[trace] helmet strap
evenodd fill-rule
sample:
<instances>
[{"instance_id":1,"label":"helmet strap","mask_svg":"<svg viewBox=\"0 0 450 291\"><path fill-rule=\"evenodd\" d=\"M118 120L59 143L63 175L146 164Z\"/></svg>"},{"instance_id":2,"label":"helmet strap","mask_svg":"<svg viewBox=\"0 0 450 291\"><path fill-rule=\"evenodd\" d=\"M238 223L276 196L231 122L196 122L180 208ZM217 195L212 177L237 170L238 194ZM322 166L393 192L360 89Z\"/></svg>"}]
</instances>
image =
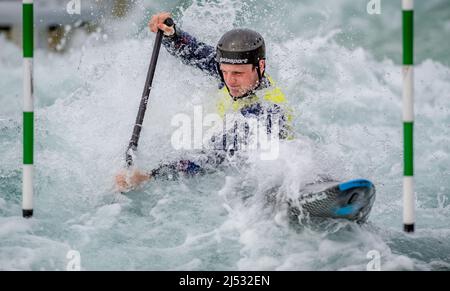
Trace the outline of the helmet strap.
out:
<instances>
[{"instance_id":1,"label":"helmet strap","mask_svg":"<svg viewBox=\"0 0 450 291\"><path fill-rule=\"evenodd\" d=\"M216 63L217 67L217 70L221 80L223 84L226 88L229 95L234 99L233 95L232 97L230 91L226 83L222 72L220 68L220 63Z\"/></svg>"},{"instance_id":2,"label":"helmet strap","mask_svg":"<svg viewBox=\"0 0 450 291\"><path fill-rule=\"evenodd\" d=\"M262 81L263 76L264 78L265 69L261 74L261 68L259 63L259 59L256 65L255 63L255 65L257 72L260 85Z\"/></svg>"},{"instance_id":3,"label":"helmet strap","mask_svg":"<svg viewBox=\"0 0 450 291\"><path fill-rule=\"evenodd\" d=\"M225 85L226 86L225 80L222 72L220 68L220 63L216 63L217 71L219 75L221 80Z\"/></svg>"},{"instance_id":4,"label":"helmet strap","mask_svg":"<svg viewBox=\"0 0 450 291\"><path fill-rule=\"evenodd\" d=\"M257 63L256 68L258 76L259 83L261 83L262 79L262 75L260 70L259 61L258 64Z\"/></svg>"}]
</instances>

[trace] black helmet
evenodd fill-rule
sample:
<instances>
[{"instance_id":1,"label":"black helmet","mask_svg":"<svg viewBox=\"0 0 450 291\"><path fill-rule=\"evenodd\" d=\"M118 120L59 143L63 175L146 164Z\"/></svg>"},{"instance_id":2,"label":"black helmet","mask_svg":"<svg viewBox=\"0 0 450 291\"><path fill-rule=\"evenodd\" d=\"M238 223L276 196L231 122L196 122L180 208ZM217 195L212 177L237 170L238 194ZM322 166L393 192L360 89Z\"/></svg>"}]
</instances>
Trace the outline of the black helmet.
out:
<instances>
[{"instance_id":1,"label":"black helmet","mask_svg":"<svg viewBox=\"0 0 450 291\"><path fill-rule=\"evenodd\" d=\"M248 29L233 29L224 34L219 41L216 50L216 59L217 63L230 64L251 64L258 65L260 60L265 59L265 45L263 37L258 32Z\"/></svg>"},{"instance_id":2,"label":"black helmet","mask_svg":"<svg viewBox=\"0 0 450 291\"><path fill-rule=\"evenodd\" d=\"M226 85L222 72L220 68L220 64L251 64L255 65L258 77L260 83L265 73L260 72L259 60L265 60L265 43L263 37L258 32L248 29L233 29L224 34L219 41L216 50L216 58L217 70L222 82Z\"/></svg>"}]
</instances>

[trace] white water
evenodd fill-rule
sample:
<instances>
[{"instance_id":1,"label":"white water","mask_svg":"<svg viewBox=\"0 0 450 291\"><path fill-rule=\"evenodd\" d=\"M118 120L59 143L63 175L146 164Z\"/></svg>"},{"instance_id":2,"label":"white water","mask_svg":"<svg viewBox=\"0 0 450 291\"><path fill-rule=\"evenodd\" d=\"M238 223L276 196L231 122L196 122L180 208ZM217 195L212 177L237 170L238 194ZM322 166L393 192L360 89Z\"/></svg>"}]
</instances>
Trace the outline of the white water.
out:
<instances>
[{"instance_id":1,"label":"white water","mask_svg":"<svg viewBox=\"0 0 450 291\"><path fill-rule=\"evenodd\" d=\"M415 43L420 53L416 67L415 163L417 204L417 231L413 236L402 233L402 166L401 67L393 55L400 53L400 38L390 37L400 25L396 6L386 4L379 21L383 34L365 13L365 6L350 8L350 1L334 1L334 5L319 9L310 1L283 4L275 13L275 4L266 0L259 9L254 1L241 2L228 0L217 4L202 1L184 5L177 19L183 28L213 45L222 33L236 25L246 25L260 30L267 39L269 59L269 72L284 90L297 116L295 126L298 140L283 144L277 161L253 161L249 170L233 170L177 182L154 181L125 197L113 191L113 176L120 170L140 99L154 38L145 31L131 36L144 18L139 9L122 22L113 22L108 30L89 36L78 34L72 41L72 49L61 56L38 50L35 55L36 137L35 161L36 167L35 219L21 219L21 50L0 36L0 270L65 270L70 260L66 256L69 250L80 251L82 270L365 270L370 260L366 255L373 249L381 254L381 270L425 270L450 268L450 183L449 50L424 52L429 43ZM377 188L377 198L368 223L362 227L346 222L331 222L319 230L307 227L301 230L288 226L283 209L264 207L263 191L279 183L287 196L322 172L341 179L364 177L373 181ZM171 148L170 136L174 129L169 123L173 115L181 112L192 114L194 105L202 105L207 110L213 108L217 84L213 79L179 62L162 49L139 147L138 163L142 169L152 169L160 160L182 155ZM443 38L435 34L449 33L448 21L435 24L442 29L430 32L429 40L438 48ZM444 1L431 1L421 7L431 14L450 10ZM352 41L351 36L364 35L360 40ZM378 47L370 46L378 41L384 45Z\"/></svg>"}]
</instances>

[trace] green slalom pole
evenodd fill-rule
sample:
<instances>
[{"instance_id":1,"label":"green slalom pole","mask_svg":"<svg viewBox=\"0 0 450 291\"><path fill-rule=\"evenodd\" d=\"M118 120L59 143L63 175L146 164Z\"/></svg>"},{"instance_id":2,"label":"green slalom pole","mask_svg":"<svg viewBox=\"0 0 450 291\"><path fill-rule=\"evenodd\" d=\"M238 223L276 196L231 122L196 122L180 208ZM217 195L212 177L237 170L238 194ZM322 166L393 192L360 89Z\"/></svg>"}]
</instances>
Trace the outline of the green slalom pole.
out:
<instances>
[{"instance_id":1,"label":"green slalom pole","mask_svg":"<svg viewBox=\"0 0 450 291\"><path fill-rule=\"evenodd\" d=\"M34 113L33 90L33 52L34 46L33 38L34 34L33 23L33 0L23 0L23 60L24 72L23 95L23 177L22 200L22 207L23 217L28 218L33 216L33 192L34 154Z\"/></svg>"},{"instance_id":2,"label":"green slalom pole","mask_svg":"<svg viewBox=\"0 0 450 291\"><path fill-rule=\"evenodd\" d=\"M414 117L414 93L413 48L414 26L413 8L414 4L413 0L402 0L403 21L403 117L404 139L404 169L403 192L403 224L405 232L414 232L415 226L415 207L414 184L413 175L414 177L413 158L413 139Z\"/></svg>"}]
</instances>

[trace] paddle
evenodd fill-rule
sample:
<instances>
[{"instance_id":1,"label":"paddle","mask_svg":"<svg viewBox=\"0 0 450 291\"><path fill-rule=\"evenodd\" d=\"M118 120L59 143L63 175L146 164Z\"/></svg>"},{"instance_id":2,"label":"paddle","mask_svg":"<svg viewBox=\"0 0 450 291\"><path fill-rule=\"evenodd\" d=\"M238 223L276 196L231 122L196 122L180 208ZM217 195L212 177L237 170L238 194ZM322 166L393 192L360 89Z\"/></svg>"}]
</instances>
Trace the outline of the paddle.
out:
<instances>
[{"instance_id":1,"label":"paddle","mask_svg":"<svg viewBox=\"0 0 450 291\"><path fill-rule=\"evenodd\" d=\"M158 29L153 49L153 51L145 83L144 89L142 95L138 113L136 119L133 131L126 153L126 163L128 168L133 165L133 154L137 149L138 143L143 122L151 89L156 66L158 58L162 40L163 34L162 30ZM163 23L168 26L173 26L174 22L171 18L167 18Z\"/></svg>"}]
</instances>

